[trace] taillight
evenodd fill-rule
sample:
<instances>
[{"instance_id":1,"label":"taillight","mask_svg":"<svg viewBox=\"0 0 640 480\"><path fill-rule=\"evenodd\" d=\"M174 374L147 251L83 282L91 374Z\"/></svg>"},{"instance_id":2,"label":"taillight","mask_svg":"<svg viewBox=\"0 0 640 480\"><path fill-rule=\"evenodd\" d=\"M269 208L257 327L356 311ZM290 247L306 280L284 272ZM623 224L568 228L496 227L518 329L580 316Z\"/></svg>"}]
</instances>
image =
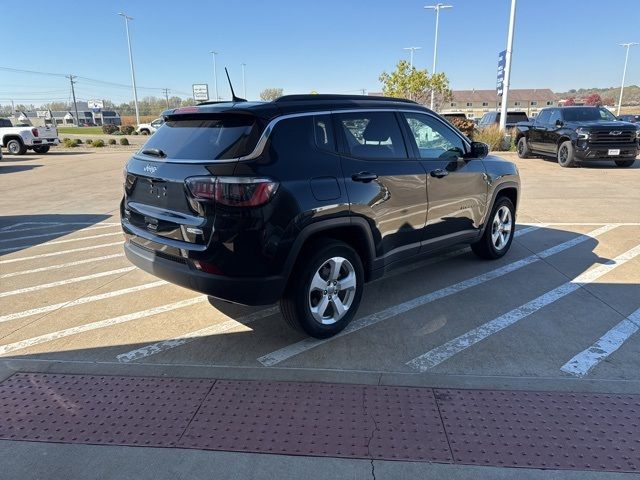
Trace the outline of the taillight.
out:
<instances>
[{"instance_id":1,"label":"taillight","mask_svg":"<svg viewBox=\"0 0 640 480\"><path fill-rule=\"evenodd\" d=\"M186 185L193 196L197 199L210 201L227 206L238 207L254 207L262 205L268 202L273 196L277 190L279 183L267 178L243 177L191 177L186 180Z\"/></svg>"},{"instance_id":2,"label":"taillight","mask_svg":"<svg viewBox=\"0 0 640 480\"><path fill-rule=\"evenodd\" d=\"M35 128L34 127L31 131L33 136L36 137L40 136L39 135L39 133L37 129Z\"/></svg>"}]
</instances>

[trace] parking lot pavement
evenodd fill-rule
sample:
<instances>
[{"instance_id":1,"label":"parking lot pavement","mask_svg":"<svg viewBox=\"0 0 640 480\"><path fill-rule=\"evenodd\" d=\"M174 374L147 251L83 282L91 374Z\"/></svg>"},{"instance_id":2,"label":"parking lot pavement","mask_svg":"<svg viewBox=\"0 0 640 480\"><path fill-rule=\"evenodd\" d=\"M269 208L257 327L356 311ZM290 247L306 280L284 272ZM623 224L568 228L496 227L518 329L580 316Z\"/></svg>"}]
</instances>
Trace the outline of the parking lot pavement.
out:
<instances>
[{"instance_id":1,"label":"parking lot pavement","mask_svg":"<svg viewBox=\"0 0 640 480\"><path fill-rule=\"evenodd\" d=\"M435 386L445 388L502 388L640 393L640 165L620 170L601 164L566 170L547 160L516 160L524 183L516 237L510 254L495 262L480 261L466 249L456 249L404 268L367 286L357 318L342 334L327 340L308 339L286 327L276 306L252 308L210 301L200 294L166 283L132 267L124 256L117 212L126 153L64 153L59 150L53 155L6 156L0 164L0 184L7 200L0 205L0 373L3 378L15 371L194 376ZM37 450L44 447L12 446L16 449ZM516 478L555 478L552 472L547 475Z\"/></svg>"}]
</instances>

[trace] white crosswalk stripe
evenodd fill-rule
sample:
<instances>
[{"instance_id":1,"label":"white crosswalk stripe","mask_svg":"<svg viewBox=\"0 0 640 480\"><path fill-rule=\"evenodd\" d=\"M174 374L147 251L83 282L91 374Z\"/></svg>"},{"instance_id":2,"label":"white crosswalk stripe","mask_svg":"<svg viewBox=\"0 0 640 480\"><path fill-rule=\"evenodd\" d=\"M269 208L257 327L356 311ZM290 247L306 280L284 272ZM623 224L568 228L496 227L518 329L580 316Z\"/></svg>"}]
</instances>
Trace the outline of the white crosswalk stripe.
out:
<instances>
[{"instance_id":1,"label":"white crosswalk stripe","mask_svg":"<svg viewBox=\"0 0 640 480\"><path fill-rule=\"evenodd\" d=\"M584 377L596 366L616 351L630 338L640 330L640 309L638 309L607 332L595 342L592 346L576 355L564 365L561 367L561 371L579 377Z\"/></svg>"},{"instance_id":2,"label":"white crosswalk stripe","mask_svg":"<svg viewBox=\"0 0 640 480\"><path fill-rule=\"evenodd\" d=\"M606 225L538 253L529 256L485 273L413 299L387 308L383 310L352 321L343 331L333 337L322 339L308 338L282 348L258 358L259 362L266 366L272 366L299 354L383 321L445 297L455 294L472 287L485 283L538 261L566 250L612 230L617 227L614 225Z\"/></svg>"},{"instance_id":3,"label":"white crosswalk stripe","mask_svg":"<svg viewBox=\"0 0 640 480\"><path fill-rule=\"evenodd\" d=\"M640 244L604 264L587 271L577 277L573 281L567 282L527 303L504 314L474 329L407 362L408 366L420 372L424 372L448 360L455 355L480 342L492 335L512 325L545 307L577 290L582 286L596 280L632 259L640 254Z\"/></svg>"}]
</instances>

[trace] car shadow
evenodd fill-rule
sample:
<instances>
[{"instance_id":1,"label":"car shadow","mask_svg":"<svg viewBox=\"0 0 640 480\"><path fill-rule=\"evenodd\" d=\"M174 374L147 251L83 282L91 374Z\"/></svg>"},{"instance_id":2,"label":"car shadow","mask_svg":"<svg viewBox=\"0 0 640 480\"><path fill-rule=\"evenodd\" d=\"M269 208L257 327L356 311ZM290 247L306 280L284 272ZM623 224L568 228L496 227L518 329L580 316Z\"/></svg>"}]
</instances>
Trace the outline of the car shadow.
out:
<instances>
[{"instance_id":1,"label":"car shadow","mask_svg":"<svg viewBox=\"0 0 640 480\"><path fill-rule=\"evenodd\" d=\"M100 214L46 214L44 215L20 215L0 217L0 256L6 255L46 243L62 237L93 226L111 217ZM29 169L36 166L16 166L15 168ZM98 233L102 230L91 230L92 233ZM6 167L0 166L0 173Z\"/></svg>"},{"instance_id":2,"label":"car shadow","mask_svg":"<svg viewBox=\"0 0 640 480\"><path fill-rule=\"evenodd\" d=\"M157 350L151 349L153 353L132 360L133 364L192 365L204 366L223 365L249 367L261 367L256 358L307 338L301 333L286 326L276 306L246 307L211 298L211 322L209 327L200 325L195 331L224 324L214 333L203 332L184 342L175 340L193 335L188 328L172 340L170 348ZM402 303L412 301L431 291L481 275L530 255L532 251L538 251L577 238L580 233L550 228L541 228L518 239L518 255L510 254L494 262L479 259L468 251L448 258L436 259L432 256L406 265L367 285L363 297L363 302L355 320L373 315ZM132 320L136 328L147 328L149 342L131 342L106 320L110 315L106 313L92 321L102 322L111 328L91 340L96 345L89 348L73 348L74 337L85 343L81 336L70 335L68 340L48 345L46 341L39 347L40 353L24 354L19 351L2 357L4 361L11 358L53 361L90 362L93 369L100 371L99 365L103 365L102 373L113 373L113 365L122 363L118 356L150 345L165 338L154 326L153 316ZM580 254L556 259L568 281L593 267L611 261L596 254L595 250L599 243L597 239L590 238L565 252L580 248ZM454 321L457 313L455 309L436 321L428 317L395 318L397 324L416 323L420 340L427 346ZM546 276L529 276L530 271L521 270L508 273L515 284L521 284L525 293L521 300L523 304L538 296L541 291L556 289L564 281L557 278L547 284L543 282ZM586 287L598 287L608 298L631 305L629 299L638 298L640 286L636 283L600 283L596 281ZM416 335L416 331L405 324L385 337L376 339L378 349L386 343L389 349L396 349L398 344ZM336 354L351 358L344 349L367 349L371 340L364 329L349 338L347 348L343 340ZM179 308L161 321L174 323L187 320L194 314ZM158 305L144 306L138 302L129 310L119 311L111 316L127 315ZM472 320L476 326L492 319L479 314ZM553 331L544 330L539 332L541 345L545 340L545 336L560 334ZM457 272L450 281L442 282L442 276L452 271ZM64 323L65 309L52 314ZM111 311L100 300L94 308L104 308L105 312ZM328 343L325 358L331 360L331 343ZM344 369L357 368L345 360ZM438 256L458 249L453 248L438 252ZM118 298L119 305L126 305L126 298ZM460 305L461 311L469 311L469 305ZM15 328L19 329L23 319L15 322ZM559 331L566 327L566 322L558 325ZM126 322L121 328L131 328L131 323ZM545 263L554 260L553 256L545 259ZM113 284L110 289L117 290L119 285ZM509 310L514 307L510 304L502 310ZM143 370L134 369L139 376ZM533 279L539 283L531 287ZM536 234L539 238L527 238Z\"/></svg>"},{"instance_id":3,"label":"car shadow","mask_svg":"<svg viewBox=\"0 0 640 480\"><path fill-rule=\"evenodd\" d=\"M26 171L42 167L42 165L3 165L0 161L0 174L18 173L19 172Z\"/></svg>"}]
</instances>

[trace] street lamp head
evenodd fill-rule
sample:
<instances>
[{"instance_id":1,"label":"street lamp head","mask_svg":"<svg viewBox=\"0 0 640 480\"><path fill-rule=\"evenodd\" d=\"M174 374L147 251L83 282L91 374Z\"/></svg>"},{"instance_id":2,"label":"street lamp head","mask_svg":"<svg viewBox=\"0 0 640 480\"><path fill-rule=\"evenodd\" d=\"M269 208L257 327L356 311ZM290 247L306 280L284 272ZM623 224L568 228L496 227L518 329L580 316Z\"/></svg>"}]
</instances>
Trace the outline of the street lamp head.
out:
<instances>
[{"instance_id":1,"label":"street lamp head","mask_svg":"<svg viewBox=\"0 0 640 480\"><path fill-rule=\"evenodd\" d=\"M450 5L446 5L441 3L437 3L439 4L433 5L424 6L425 10L426 9L438 10L451 8L454 6Z\"/></svg>"},{"instance_id":2,"label":"street lamp head","mask_svg":"<svg viewBox=\"0 0 640 480\"><path fill-rule=\"evenodd\" d=\"M117 15L124 17L127 20L133 20L133 17L131 17L124 13L120 12Z\"/></svg>"},{"instance_id":3,"label":"street lamp head","mask_svg":"<svg viewBox=\"0 0 640 480\"><path fill-rule=\"evenodd\" d=\"M627 47L635 46L640 45L640 43L636 42L629 42L627 43L623 43L619 44L620 46Z\"/></svg>"}]
</instances>

